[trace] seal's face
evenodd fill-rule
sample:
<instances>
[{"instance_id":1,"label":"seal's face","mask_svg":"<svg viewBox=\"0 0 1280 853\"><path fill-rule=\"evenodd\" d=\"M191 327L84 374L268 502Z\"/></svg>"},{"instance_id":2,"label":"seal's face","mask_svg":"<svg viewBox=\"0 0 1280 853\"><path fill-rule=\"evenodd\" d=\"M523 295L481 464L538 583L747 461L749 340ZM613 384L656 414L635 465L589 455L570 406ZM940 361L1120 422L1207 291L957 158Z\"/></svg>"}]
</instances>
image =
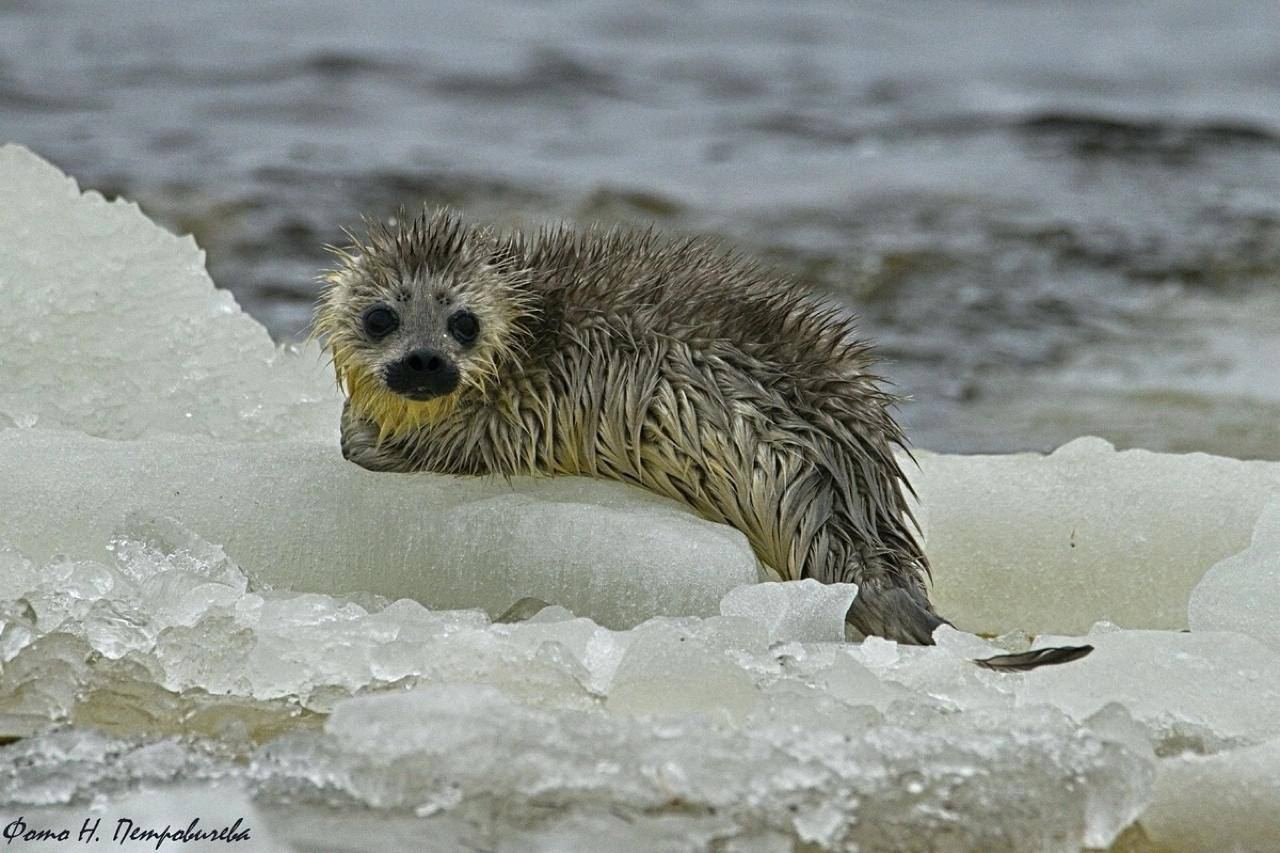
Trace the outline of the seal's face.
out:
<instances>
[{"instance_id":1,"label":"seal's face","mask_svg":"<svg viewBox=\"0 0 1280 853\"><path fill-rule=\"evenodd\" d=\"M415 402L424 402L452 394L459 388L463 366L481 338L482 322L472 309L455 298L449 284L427 280L396 288L396 298L384 299L381 294L370 294L377 299L359 314L359 333L364 357L389 391Z\"/></svg>"},{"instance_id":2,"label":"seal's face","mask_svg":"<svg viewBox=\"0 0 1280 853\"><path fill-rule=\"evenodd\" d=\"M314 329L327 338L337 377L358 413L378 424L382 437L410 432L449 414L467 393L483 393L503 359L519 348L521 317L529 312L523 277L488 249L492 245L487 235L464 228L457 220L439 213L393 227L372 226L368 238L345 250L337 250L340 266L325 277L328 286L318 306Z\"/></svg>"}]
</instances>

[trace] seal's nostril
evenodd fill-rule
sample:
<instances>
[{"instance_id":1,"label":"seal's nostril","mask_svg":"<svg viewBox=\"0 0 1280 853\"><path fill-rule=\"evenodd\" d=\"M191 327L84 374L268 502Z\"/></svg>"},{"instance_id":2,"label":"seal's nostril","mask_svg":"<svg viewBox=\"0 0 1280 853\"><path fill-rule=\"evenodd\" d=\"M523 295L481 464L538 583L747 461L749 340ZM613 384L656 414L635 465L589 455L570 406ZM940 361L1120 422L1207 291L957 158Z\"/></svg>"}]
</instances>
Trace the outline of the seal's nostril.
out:
<instances>
[{"instance_id":1,"label":"seal's nostril","mask_svg":"<svg viewBox=\"0 0 1280 853\"><path fill-rule=\"evenodd\" d=\"M406 356L401 363L402 369L413 375L421 377L429 377L445 373L449 368L449 364L446 358L433 350L423 348L415 351Z\"/></svg>"}]
</instances>

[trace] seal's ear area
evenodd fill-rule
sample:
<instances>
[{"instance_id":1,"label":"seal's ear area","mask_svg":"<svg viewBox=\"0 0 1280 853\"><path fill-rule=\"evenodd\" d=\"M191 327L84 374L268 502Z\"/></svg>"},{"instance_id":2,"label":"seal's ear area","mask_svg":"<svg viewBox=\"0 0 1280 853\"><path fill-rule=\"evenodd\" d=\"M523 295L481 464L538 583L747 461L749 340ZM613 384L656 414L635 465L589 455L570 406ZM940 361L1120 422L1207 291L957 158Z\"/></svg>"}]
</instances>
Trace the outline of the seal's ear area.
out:
<instances>
[{"instance_id":1,"label":"seal's ear area","mask_svg":"<svg viewBox=\"0 0 1280 853\"><path fill-rule=\"evenodd\" d=\"M869 584L859 585L858 592L846 616L846 621L864 635L875 635L906 644L919 645L933 645L932 634L939 626L950 623L933 613L923 595L907 588L897 587L877 589Z\"/></svg>"},{"instance_id":2,"label":"seal's ear area","mask_svg":"<svg viewBox=\"0 0 1280 853\"><path fill-rule=\"evenodd\" d=\"M1049 647L1021 653L1009 654L974 660L978 666L998 671L1013 672L1029 671L1044 666L1063 664L1078 660L1092 652L1094 647L1090 645L1076 646Z\"/></svg>"}]
</instances>

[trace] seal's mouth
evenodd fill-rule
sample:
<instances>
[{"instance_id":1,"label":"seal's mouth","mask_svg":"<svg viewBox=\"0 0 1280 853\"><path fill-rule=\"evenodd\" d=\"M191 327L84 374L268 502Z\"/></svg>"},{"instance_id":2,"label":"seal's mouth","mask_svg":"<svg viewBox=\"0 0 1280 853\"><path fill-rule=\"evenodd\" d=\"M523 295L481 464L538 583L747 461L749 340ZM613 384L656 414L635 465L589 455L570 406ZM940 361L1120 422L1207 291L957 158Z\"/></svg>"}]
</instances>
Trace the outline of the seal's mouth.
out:
<instances>
[{"instance_id":1,"label":"seal's mouth","mask_svg":"<svg viewBox=\"0 0 1280 853\"><path fill-rule=\"evenodd\" d=\"M410 401L417 402L426 402L438 399L452 393L452 389L443 392L423 391L402 392L392 389L392 392Z\"/></svg>"}]
</instances>

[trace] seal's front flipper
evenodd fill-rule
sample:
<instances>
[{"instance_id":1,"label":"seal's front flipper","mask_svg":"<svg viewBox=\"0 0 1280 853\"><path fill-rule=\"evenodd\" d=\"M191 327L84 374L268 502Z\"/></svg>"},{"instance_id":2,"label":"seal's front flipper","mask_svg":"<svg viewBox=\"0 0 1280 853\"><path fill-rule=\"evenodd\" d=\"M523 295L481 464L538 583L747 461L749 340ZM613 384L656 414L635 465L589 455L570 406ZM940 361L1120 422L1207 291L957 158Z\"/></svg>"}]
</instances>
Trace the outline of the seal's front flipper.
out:
<instances>
[{"instance_id":1,"label":"seal's front flipper","mask_svg":"<svg viewBox=\"0 0 1280 853\"><path fill-rule=\"evenodd\" d=\"M1093 651L1093 646L1089 645L1044 648L1020 653L999 655L974 661L978 666L999 671L1019 672L1032 670L1042 666L1062 664L1081 659Z\"/></svg>"}]
</instances>

